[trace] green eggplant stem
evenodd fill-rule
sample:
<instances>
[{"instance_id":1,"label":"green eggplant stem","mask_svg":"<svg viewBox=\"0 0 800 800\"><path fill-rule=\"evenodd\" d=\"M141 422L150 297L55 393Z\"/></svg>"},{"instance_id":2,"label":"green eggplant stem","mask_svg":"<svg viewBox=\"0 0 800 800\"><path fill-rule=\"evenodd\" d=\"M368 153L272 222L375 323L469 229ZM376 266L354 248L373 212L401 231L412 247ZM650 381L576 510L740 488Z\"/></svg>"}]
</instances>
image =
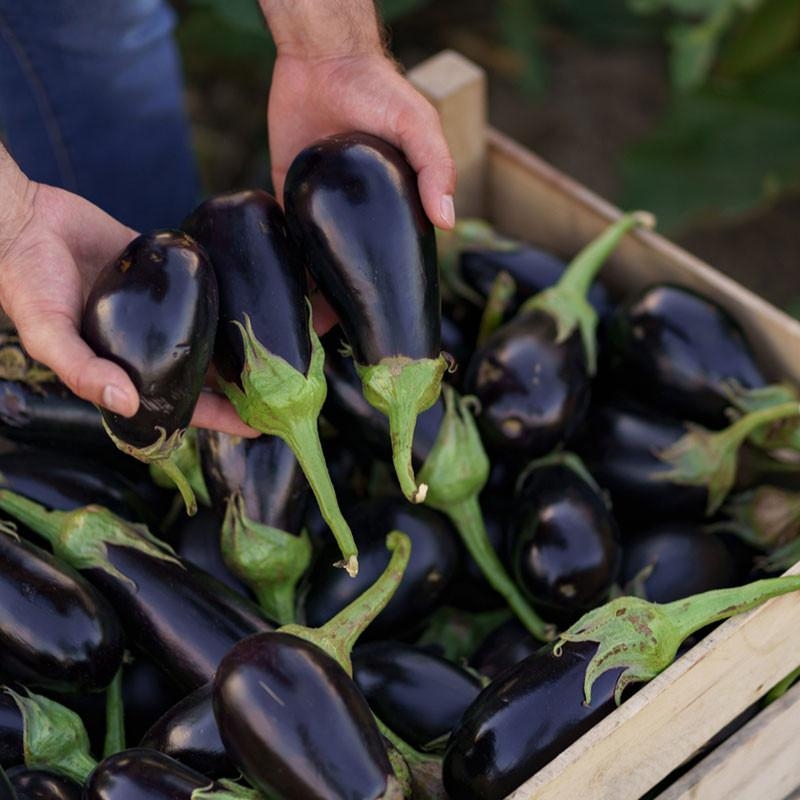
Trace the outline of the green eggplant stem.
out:
<instances>
[{"instance_id":1,"label":"green eggplant stem","mask_svg":"<svg viewBox=\"0 0 800 800\"><path fill-rule=\"evenodd\" d=\"M57 543L61 529L70 512L58 511L49 511L39 504L23 496L6 489L0 489L0 508L7 512L48 541L52 546Z\"/></svg>"},{"instance_id":2,"label":"green eggplant stem","mask_svg":"<svg viewBox=\"0 0 800 800\"><path fill-rule=\"evenodd\" d=\"M481 318L477 338L477 345L483 344L486 340L502 323L509 306L517 291L516 281L507 271L501 270L493 280L484 308Z\"/></svg>"},{"instance_id":3,"label":"green eggplant stem","mask_svg":"<svg viewBox=\"0 0 800 800\"><path fill-rule=\"evenodd\" d=\"M392 531L387 536L386 543L391 555L389 563L379 578L360 595L321 627L313 628L297 625L287 625L279 628L279 632L297 636L313 643L337 661L348 674L352 675L351 651L359 637L389 602L400 584L409 561L411 549L411 542L408 536L398 531Z\"/></svg>"},{"instance_id":4,"label":"green eggplant stem","mask_svg":"<svg viewBox=\"0 0 800 800\"><path fill-rule=\"evenodd\" d=\"M182 498L188 515L193 517L197 512L197 502L194 491L188 479L181 470L179 466L171 460L171 457L157 462L158 466L169 479L174 483Z\"/></svg>"},{"instance_id":5,"label":"green eggplant stem","mask_svg":"<svg viewBox=\"0 0 800 800\"><path fill-rule=\"evenodd\" d=\"M403 757L410 766L413 764L432 763L441 764L441 758L434 755L421 753L406 742L397 734L388 727L377 715L373 714L373 716L381 733L395 748Z\"/></svg>"},{"instance_id":6,"label":"green eggplant stem","mask_svg":"<svg viewBox=\"0 0 800 800\"><path fill-rule=\"evenodd\" d=\"M739 446L757 429L767 424L793 416L800 415L800 402L789 402L751 412L737 420L722 431L717 434L722 440L728 440L732 445Z\"/></svg>"},{"instance_id":7,"label":"green eggplant stem","mask_svg":"<svg viewBox=\"0 0 800 800\"><path fill-rule=\"evenodd\" d=\"M556 633L554 626L542 620L530 606L506 571L490 542L477 496L473 494L459 502L451 504L441 509L452 521L470 554L491 586L503 597L520 620L534 637L542 641L551 641Z\"/></svg>"},{"instance_id":8,"label":"green eggplant stem","mask_svg":"<svg viewBox=\"0 0 800 800\"><path fill-rule=\"evenodd\" d=\"M106 758L124 750L126 746L125 741L124 712L122 692L122 680L123 666L120 666L113 680L106 690L106 726L103 750L103 757Z\"/></svg>"}]
</instances>

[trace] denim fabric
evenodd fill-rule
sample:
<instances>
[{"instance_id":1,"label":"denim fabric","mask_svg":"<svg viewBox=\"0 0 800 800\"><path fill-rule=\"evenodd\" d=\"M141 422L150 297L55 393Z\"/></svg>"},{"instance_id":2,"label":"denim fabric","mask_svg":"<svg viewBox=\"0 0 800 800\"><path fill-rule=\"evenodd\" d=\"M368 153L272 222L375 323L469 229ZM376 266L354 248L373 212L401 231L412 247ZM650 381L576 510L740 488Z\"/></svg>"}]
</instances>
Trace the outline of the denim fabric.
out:
<instances>
[{"instance_id":1,"label":"denim fabric","mask_svg":"<svg viewBox=\"0 0 800 800\"><path fill-rule=\"evenodd\" d=\"M66 188L87 198L123 222L140 231L177 225L198 199L199 188L184 104L180 61L172 35L175 19L165 0L0 0L0 135L24 172L32 179Z\"/></svg>"}]
</instances>

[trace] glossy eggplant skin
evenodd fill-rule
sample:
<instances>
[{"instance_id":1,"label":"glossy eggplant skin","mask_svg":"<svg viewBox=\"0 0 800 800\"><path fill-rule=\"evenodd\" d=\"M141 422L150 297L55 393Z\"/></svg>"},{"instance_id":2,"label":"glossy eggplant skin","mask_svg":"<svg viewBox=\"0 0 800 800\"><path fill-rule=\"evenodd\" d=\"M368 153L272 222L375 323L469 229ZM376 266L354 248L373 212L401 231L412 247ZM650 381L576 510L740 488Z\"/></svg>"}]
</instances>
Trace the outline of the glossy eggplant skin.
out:
<instances>
[{"instance_id":1,"label":"glossy eggplant skin","mask_svg":"<svg viewBox=\"0 0 800 800\"><path fill-rule=\"evenodd\" d=\"M545 648L498 675L482 692L468 709L451 735L443 764L444 785L449 795L460 800L501 800L509 794L615 708L614 687L622 669L617 668L603 674L594 684L591 706L583 706L583 684L586 666L596 650L597 644L586 642L566 642L560 656L553 655L552 648Z\"/></svg>"},{"instance_id":2,"label":"glossy eggplant skin","mask_svg":"<svg viewBox=\"0 0 800 800\"><path fill-rule=\"evenodd\" d=\"M9 780L16 794L17 800L81 800L82 794L82 786L75 781L67 777L42 769L30 769L22 765L9 770L8 775Z\"/></svg>"},{"instance_id":3,"label":"glossy eggplant skin","mask_svg":"<svg viewBox=\"0 0 800 800\"><path fill-rule=\"evenodd\" d=\"M469 659L469 666L490 680L494 680L500 673L538 651L542 646L524 627L517 619L510 619L488 634Z\"/></svg>"},{"instance_id":4,"label":"glossy eggplant skin","mask_svg":"<svg viewBox=\"0 0 800 800\"><path fill-rule=\"evenodd\" d=\"M303 264L297 249L290 240L283 211L275 199L264 190L248 190L215 196L198 206L182 223L182 227L204 247L217 273L219 289L219 324L214 353L214 365L225 380L238 383L244 364L244 353L241 334L234 322L244 323L243 314L249 316L256 337L262 345L305 375L310 364L311 346L308 330L307 286Z\"/></svg>"},{"instance_id":5,"label":"glossy eggplant skin","mask_svg":"<svg viewBox=\"0 0 800 800\"><path fill-rule=\"evenodd\" d=\"M221 514L206 508L201 508L195 516L182 519L172 533L173 547L181 558L209 574L235 592L245 597L253 599L250 590L227 568L221 550L220 539L223 522Z\"/></svg>"},{"instance_id":6,"label":"glossy eggplant skin","mask_svg":"<svg viewBox=\"0 0 800 800\"><path fill-rule=\"evenodd\" d=\"M419 749L450 733L468 706L474 701L481 689L479 680L451 662L412 645L386 641L363 644L354 650L352 658L354 680L378 718L412 747Z\"/></svg>"},{"instance_id":7,"label":"glossy eggplant skin","mask_svg":"<svg viewBox=\"0 0 800 800\"><path fill-rule=\"evenodd\" d=\"M400 585L385 609L376 617L364 634L365 638L394 637L420 626L442 601L459 566L460 548L455 533L444 518L430 509L409 504L403 499L385 497L364 502L351 509L348 516L359 550L359 574L354 579L347 576L342 569L333 567L338 552L333 544L327 544L320 554L312 570L305 602L306 623L315 628L325 623L372 584L387 566L390 557L385 545L386 535L393 530L401 530L410 537L412 546L410 560Z\"/></svg>"},{"instance_id":8,"label":"glossy eggplant skin","mask_svg":"<svg viewBox=\"0 0 800 800\"><path fill-rule=\"evenodd\" d=\"M208 791L222 789L203 775L158 752L141 748L132 748L111 756L102 761L88 777L82 800L151 800L192 800L193 792L204 788Z\"/></svg>"},{"instance_id":9,"label":"glossy eggplant skin","mask_svg":"<svg viewBox=\"0 0 800 800\"><path fill-rule=\"evenodd\" d=\"M388 418L369 403L364 396L361 383L352 359L344 356L338 351L339 335L333 334L326 337L323 342L326 349L325 374L328 390L322 415L344 434L357 430L358 437L350 437L354 447L363 446L371 456L387 463L391 463L392 452ZM444 406L441 398L417 417L412 448L412 461L415 468L420 468L433 448L444 414Z\"/></svg>"},{"instance_id":10,"label":"glossy eggplant skin","mask_svg":"<svg viewBox=\"0 0 800 800\"><path fill-rule=\"evenodd\" d=\"M87 580L43 550L21 539L3 533L0 537L0 608L4 609L0 621L0 671L8 676L34 686L60 691L93 691L103 689L110 683L121 664L124 650L124 637L121 624L108 602Z\"/></svg>"},{"instance_id":11,"label":"glossy eggplant skin","mask_svg":"<svg viewBox=\"0 0 800 800\"><path fill-rule=\"evenodd\" d=\"M209 683L190 693L169 710L146 732L139 746L161 752L211 778L237 777L238 771L229 758L222 742L213 712L212 693L213 685Z\"/></svg>"},{"instance_id":12,"label":"glossy eggplant skin","mask_svg":"<svg viewBox=\"0 0 800 800\"><path fill-rule=\"evenodd\" d=\"M24 763L24 723L22 715L15 701L9 693L0 690L0 767L7 769L14 766Z\"/></svg>"},{"instance_id":13,"label":"glossy eggplant skin","mask_svg":"<svg viewBox=\"0 0 800 800\"><path fill-rule=\"evenodd\" d=\"M377 800L384 795L392 770L378 729L365 700L352 680L336 662L315 645L292 635L273 633L250 637L236 645L223 659L214 682L213 703L221 737L231 758L256 789L287 800L300 797L306 800Z\"/></svg>"},{"instance_id":14,"label":"glossy eggplant skin","mask_svg":"<svg viewBox=\"0 0 800 800\"><path fill-rule=\"evenodd\" d=\"M640 293L633 301L619 309L610 328L611 363L615 379L628 388L639 399L669 414L697 422L712 428L721 428L730 423L724 412L730 404L725 391L725 383L734 381L746 389L764 386L767 382L738 323L711 300L684 288L670 285L655 285Z\"/></svg>"},{"instance_id":15,"label":"glossy eggplant skin","mask_svg":"<svg viewBox=\"0 0 800 800\"><path fill-rule=\"evenodd\" d=\"M284 187L284 204L291 234L304 250L309 268L318 286L337 314L356 361L363 365L378 364L384 357L405 356L414 359L438 358L440 351L440 300L434 229L423 208L418 192L416 174L399 150L385 141L364 133L351 133L328 137L302 151L291 164Z\"/></svg>"},{"instance_id":16,"label":"glossy eggplant skin","mask_svg":"<svg viewBox=\"0 0 800 800\"><path fill-rule=\"evenodd\" d=\"M158 438L160 426L169 434L187 427L205 379L216 332L218 307L216 277L206 254L193 240L180 231L162 230L138 237L100 273L88 297L82 322L82 335L98 356L114 361L128 373L140 395L140 408L131 419L103 410L103 415L111 431L124 442L137 447L152 445Z\"/></svg>"},{"instance_id":17,"label":"glossy eggplant skin","mask_svg":"<svg viewBox=\"0 0 800 800\"><path fill-rule=\"evenodd\" d=\"M214 431L202 430L197 434L203 472L214 508L223 514L229 497L236 492L241 492L248 519L292 533L299 533L308 504L309 494L308 482L289 446L280 437L265 435L249 440Z\"/></svg>"},{"instance_id":18,"label":"glossy eggplant skin","mask_svg":"<svg viewBox=\"0 0 800 800\"><path fill-rule=\"evenodd\" d=\"M746 578L735 557L719 537L696 524L675 522L654 525L638 531L625 541L621 578L622 586L634 580L645 568L652 566L652 572L640 582L647 600L659 603L667 603L695 594L739 584Z\"/></svg>"},{"instance_id":19,"label":"glossy eggplant skin","mask_svg":"<svg viewBox=\"0 0 800 800\"><path fill-rule=\"evenodd\" d=\"M562 442L569 439L582 423L589 405L591 387L583 345L579 333L574 331L564 342L558 343L555 319L539 309L518 314L512 321L495 331L473 355L465 376L465 391L479 398L481 410L477 418L480 430L486 444L501 456L505 453L524 453L528 460L546 455Z\"/></svg>"},{"instance_id":20,"label":"glossy eggplant skin","mask_svg":"<svg viewBox=\"0 0 800 800\"><path fill-rule=\"evenodd\" d=\"M512 572L516 581L531 602L543 611L552 610L575 619L583 613L604 602L618 577L621 559L620 532L601 492L563 462L541 465L528 471L521 480L508 532Z\"/></svg>"},{"instance_id":21,"label":"glossy eggplant skin","mask_svg":"<svg viewBox=\"0 0 800 800\"><path fill-rule=\"evenodd\" d=\"M654 479L653 476L669 471L671 467L660 460L655 454L672 445L686 433L683 423L639 408L605 405L593 409L574 449L583 459L588 469L603 489L609 491L615 515L625 530L631 522L652 521L655 508L660 519L703 520L708 496L705 487L680 485L667 481Z\"/></svg>"},{"instance_id":22,"label":"glossy eggplant skin","mask_svg":"<svg viewBox=\"0 0 800 800\"><path fill-rule=\"evenodd\" d=\"M96 567L83 570L83 574L106 596L118 613L131 642L152 659L179 686L188 692L210 681L222 657L239 640L254 633L273 630L274 625L266 619L256 605L231 590L208 574L186 562L165 560L129 547L109 543L106 548L108 562L117 575Z\"/></svg>"}]
</instances>

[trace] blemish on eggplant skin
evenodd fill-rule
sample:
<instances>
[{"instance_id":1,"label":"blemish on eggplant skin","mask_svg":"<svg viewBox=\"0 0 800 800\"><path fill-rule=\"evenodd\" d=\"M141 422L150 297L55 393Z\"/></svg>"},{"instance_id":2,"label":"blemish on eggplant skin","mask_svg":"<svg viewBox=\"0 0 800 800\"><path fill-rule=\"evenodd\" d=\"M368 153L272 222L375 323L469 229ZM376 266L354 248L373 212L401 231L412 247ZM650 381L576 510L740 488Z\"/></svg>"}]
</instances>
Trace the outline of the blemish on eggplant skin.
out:
<instances>
[{"instance_id":1,"label":"blemish on eggplant skin","mask_svg":"<svg viewBox=\"0 0 800 800\"><path fill-rule=\"evenodd\" d=\"M132 264L132 260L128 257L122 258L118 261L118 265L121 272L126 273Z\"/></svg>"}]
</instances>

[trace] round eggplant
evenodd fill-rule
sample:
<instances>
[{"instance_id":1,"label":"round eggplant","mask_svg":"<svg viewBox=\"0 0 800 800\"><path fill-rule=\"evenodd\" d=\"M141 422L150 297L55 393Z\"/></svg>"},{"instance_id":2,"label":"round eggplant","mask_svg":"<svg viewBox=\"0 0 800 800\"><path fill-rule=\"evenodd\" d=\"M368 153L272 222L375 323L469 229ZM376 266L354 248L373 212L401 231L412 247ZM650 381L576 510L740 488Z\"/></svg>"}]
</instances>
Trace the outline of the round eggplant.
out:
<instances>
[{"instance_id":1,"label":"round eggplant","mask_svg":"<svg viewBox=\"0 0 800 800\"><path fill-rule=\"evenodd\" d=\"M470 667L491 680L495 679L502 671L518 663L539 650L542 646L524 627L517 619L511 619L501 625L488 634L471 656L469 662Z\"/></svg>"},{"instance_id":2,"label":"round eggplant","mask_svg":"<svg viewBox=\"0 0 800 800\"><path fill-rule=\"evenodd\" d=\"M404 531L412 542L410 562L399 588L387 606L369 627L367 635L374 638L400 635L423 624L445 596L459 564L459 546L452 528L439 514L426 508L411 506L402 499L390 498L377 498L354 507L350 516L361 554L361 571L354 581L330 566L332 554L326 550L321 553L310 576L308 592L305 601L306 622L314 628L322 625L352 601L371 584L385 568L390 557L385 545L386 534L393 529Z\"/></svg>"},{"instance_id":3,"label":"round eggplant","mask_svg":"<svg viewBox=\"0 0 800 800\"><path fill-rule=\"evenodd\" d=\"M551 647L545 648L505 671L486 687L468 709L451 735L443 763L444 785L450 796L462 800L501 800L509 794L615 708L614 689L623 668L615 668L601 675L594 684L591 705L584 705L584 682L586 667L597 648L597 644L566 642L557 657Z\"/></svg>"},{"instance_id":4,"label":"round eggplant","mask_svg":"<svg viewBox=\"0 0 800 800\"><path fill-rule=\"evenodd\" d=\"M617 311L611 327L611 364L615 382L626 388L637 398L668 414L695 421L713 428L722 428L730 422L725 412L731 403L730 394L733 382L743 389L753 389L765 386L767 382L739 325L728 313L711 300L688 289L667 284L651 286Z\"/></svg>"},{"instance_id":5,"label":"round eggplant","mask_svg":"<svg viewBox=\"0 0 800 800\"><path fill-rule=\"evenodd\" d=\"M109 603L84 578L43 550L9 533L0 533L0 608L4 609L0 622L0 671L16 680L57 691L92 691L106 688L121 665L124 649L124 639L121 625Z\"/></svg>"},{"instance_id":6,"label":"round eggplant","mask_svg":"<svg viewBox=\"0 0 800 800\"><path fill-rule=\"evenodd\" d=\"M17 800L82 800L82 786L72 779L44 769L32 769L22 766L18 766L8 771L8 779L16 794Z\"/></svg>"},{"instance_id":7,"label":"round eggplant","mask_svg":"<svg viewBox=\"0 0 800 800\"><path fill-rule=\"evenodd\" d=\"M561 453L531 465L521 477L508 534L513 574L528 598L546 614L551 610L572 620L604 601L618 577L621 558L619 529L599 488L578 459L571 454Z\"/></svg>"},{"instance_id":8,"label":"round eggplant","mask_svg":"<svg viewBox=\"0 0 800 800\"><path fill-rule=\"evenodd\" d=\"M336 311L356 362L367 400L388 417L396 472L404 494L416 503L424 500L424 490L417 485L410 457L416 416L437 401L447 361L441 353L441 310L434 230L419 198L416 174L399 149L380 139L362 132L331 136L304 149L291 164L284 188L284 202L291 234L306 253L308 266L320 290Z\"/></svg>"},{"instance_id":9,"label":"round eggplant","mask_svg":"<svg viewBox=\"0 0 800 800\"><path fill-rule=\"evenodd\" d=\"M131 419L103 410L102 414L107 431L120 449L146 462L158 461L168 470L169 457L178 446L194 410L206 376L216 332L218 309L216 277L205 252L183 232L171 230L162 230L138 237L98 275L87 300L82 323L82 335L98 356L112 360L127 372L140 395L140 408ZM179 470L172 469L170 475L181 490L191 514L196 508L193 494Z\"/></svg>"},{"instance_id":10,"label":"round eggplant","mask_svg":"<svg viewBox=\"0 0 800 800\"><path fill-rule=\"evenodd\" d=\"M353 653L353 677L377 717L395 733L414 748L423 749L447 736L459 720L467 707L474 701L481 689L480 681L451 662L416 647L396 642L375 642L358 646Z\"/></svg>"},{"instance_id":11,"label":"round eggplant","mask_svg":"<svg viewBox=\"0 0 800 800\"><path fill-rule=\"evenodd\" d=\"M330 800L357 798L368 800L401 796L380 734L364 697L341 666L314 644L289 634L273 633L250 637L234 646L221 663L214 681L213 705L220 735L233 761L257 789L273 797Z\"/></svg>"}]
</instances>

